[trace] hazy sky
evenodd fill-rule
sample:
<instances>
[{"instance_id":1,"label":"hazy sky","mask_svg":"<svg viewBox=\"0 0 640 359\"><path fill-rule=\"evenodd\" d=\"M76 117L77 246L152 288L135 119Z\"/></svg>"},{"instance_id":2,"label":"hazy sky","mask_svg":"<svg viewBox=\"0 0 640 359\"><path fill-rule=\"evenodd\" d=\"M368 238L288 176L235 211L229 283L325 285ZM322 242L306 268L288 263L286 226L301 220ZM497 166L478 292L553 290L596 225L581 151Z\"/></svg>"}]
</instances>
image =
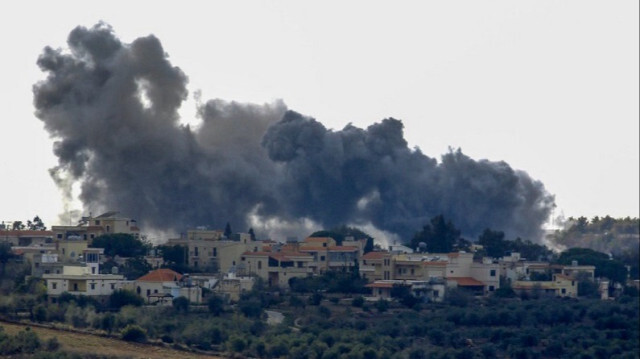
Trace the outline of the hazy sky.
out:
<instances>
[{"instance_id":1,"label":"hazy sky","mask_svg":"<svg viewBox=\"0 0 640 359\"><path fill-rule=\"evenodd\" d=\"M190 100L182 106L183 121L196 125L194 93L200 90L203 101L214 98L244 102L264 103L281 99L293 110L316 118L328 127L341 130L348 122L362 128L390 116L404 121L406 139L428 156L438 158L451 146L476 159L502 160L540 180L556 198L558 216L639 216L639 1L579 1L446 1L384 2L368 1L332 2L269 1L243 2L194 1L183 4L158 1L112 1L99 4L83 1L1 3L0 8L2 136L0 140L0 221L28 220L38 213L48 225L56 224L63 208L60 194L47 171L56 164L51 139L33 114L32 85L44 77L35 63L44 46L63 47L70 30L79 25L90 27L101 20L113 26L115 33L125 42L154 33L161 41L173 64L181 68L189 78Z\"/></svg>"}]
</instances>

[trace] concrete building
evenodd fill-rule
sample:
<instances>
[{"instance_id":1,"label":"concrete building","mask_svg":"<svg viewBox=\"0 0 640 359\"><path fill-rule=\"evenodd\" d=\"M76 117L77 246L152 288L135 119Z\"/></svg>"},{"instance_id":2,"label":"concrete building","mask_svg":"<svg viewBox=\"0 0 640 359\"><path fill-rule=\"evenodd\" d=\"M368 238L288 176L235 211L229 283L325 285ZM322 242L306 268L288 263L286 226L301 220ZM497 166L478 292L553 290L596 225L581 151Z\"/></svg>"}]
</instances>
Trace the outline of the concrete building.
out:
<instances>
[{"instance_id":1,"label":"concrete building","mask_svg":"<svg viewBox=\"0 0 640 359\"><path fill-rule=\"evenodd\" d=\"M125 289L133 290L144 299L146 303L153 304L170 305L173 299L180 297L185 297L192 303L202 303L202 288L190 282L188 277L167 268L152 271L134 281L130 282L125 285Z\"/></svg>"},{"instance_id":2,"label":"concrete building","mask_svg":"<svg viewBox=\"0 0 640 359\"><path fill-rule=\"evenodd\" d=\"M121 288L125 277L118 275L111 275L91 274L91 267L81 266L74 266L64 265L62 273L58 273L44 274L42 276L46 283L47 289L47 293L54 303L60 295L65 292L74 295L81 295L93 297L103 301L116 290Z\"/></svg>"}]
</instances>

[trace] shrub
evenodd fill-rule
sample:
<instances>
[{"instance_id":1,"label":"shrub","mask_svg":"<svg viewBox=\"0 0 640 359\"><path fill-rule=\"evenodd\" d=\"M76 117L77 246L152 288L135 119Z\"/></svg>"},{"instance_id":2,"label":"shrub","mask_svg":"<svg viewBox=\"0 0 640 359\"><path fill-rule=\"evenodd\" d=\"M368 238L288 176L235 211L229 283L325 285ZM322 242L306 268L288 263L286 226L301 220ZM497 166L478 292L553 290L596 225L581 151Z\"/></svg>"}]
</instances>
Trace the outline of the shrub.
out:
<instances>
[{"instance_id":1,"label":"shrub","mask_svg":"<svg viewBox=\"0 0 640 359\"><path fill-rule=\"evenodd\" d=\"M137 342L141 343L146 342L147 338L145 330L139 326L130 324L123 329L121 333L122 339L126 341Z\"/></svg>"},{"instance_id":2,"label":"shrub","mask_svg":"<svg viewBox=\"0 0 640 359\"><path fill-rule=\"evenodd\" d=\"M144 304L144 299L132 291L121 289L115 291L110 295L109 300L109 304L111 308L118 310L127 305L140 306Z\"/></svg>"},{"instance_id":3,"label":"shrub","mask_svg":"<svg viewBox=\"0 0 640 359\"><path fill-rule=\"evenodd\" d=\"M365 300L363 296L358 296L354 298L353 297L352 303L351 303L353 307L356 307L361 308L363 305Z\"/></svg>"},{"instance_id":4,"label":"shrub","mask_svg":"<svg viewBox=\"0 0 640 359\"><path fill-rule=\"evenodd\" d=\"M219 316L224 310L224 302L222 298L216 295L211 295L211 297L209 298L207 303L210 314L211 313L215 316Z\"/></svg>"},{"instance_id":5,"label":"shrub","mask_svg":"<svg viewBox=\"0 0 640 359\"><path fill-rule=\"evenodd\" d=\"M172 304L175 311L178 312L187 313L189 310L189 300L186 298L181 296L173 299Z\"/></svg>"}]
</instances>

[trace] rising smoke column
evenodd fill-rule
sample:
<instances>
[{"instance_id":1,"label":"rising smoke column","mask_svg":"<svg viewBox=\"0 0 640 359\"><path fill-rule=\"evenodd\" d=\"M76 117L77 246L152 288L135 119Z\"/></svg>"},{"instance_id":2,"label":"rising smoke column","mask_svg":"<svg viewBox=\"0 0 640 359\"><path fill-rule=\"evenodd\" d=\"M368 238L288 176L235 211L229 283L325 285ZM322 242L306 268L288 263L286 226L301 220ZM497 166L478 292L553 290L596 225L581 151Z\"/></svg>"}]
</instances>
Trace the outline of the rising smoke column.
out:
<instances>
[{"instance_id":1,"label":"rising smoke column","mask_svg":"<svg viewBox=\"0 0 640 359\"><path fill-rule=\"evenodd\" d=\"M201 107L203 123L199 132L179 124L177 110L187 95L187 77L180 69L171 65L158 39L152 36L137 39L131 44L121 44L108 26L101 24L89 29L78 27L67 38L71 54L47 48L37 61L40 68L48 74L48 79L34 86L36 115L45 122L45 127L56 140L54 150L60 164L52 171L57 178L65 174L83 183L80 197L86 208L95 212L108 209L117 209L156 229L176 229L205 224L244 223L246 214L259 201L272 202L261 180L262 175L273 177L272 169L259 147L260 136L269 122L276 122L284 112L284 105L279 103L268 106L242 106L213 100Z\"/></svg>"},{"instance_id":2,"label":"rising smoke column","mask_svg":"<svg viewBox=\"0 0 640 359\"><path fill-rule=\"evenodd\" d=\"M327 129L318 121L289 110L281 102L265 105L253 105L213 100L199 106L202 123L196 130L180 124L177 111L187 95L187 76L171 64L158 39L152 36L140 38L129 44L122 44L107 25L99 24L90 29L78 27L68 37L69 52L46 48L37 63L49 76L34 86L36 113L55 140L54 149L60 164L52 170L53 178L68 178L81 183L81 198L87 210L117 209L153 228L178 230L200 225L222 226L229 220L238 231L248 229L249 213L265 221L271 219L290 221L308 219L327 227L340 224L372 225L407 239L433 216L443 214L469 236L475 236L487 227L503 230L509 234L536 239L553 206L553 199L539 182L501 162L476 161L455 150L445 154L440 162L408 147L400 120L389 118L363 129L349 125L338 131Z\"/></svg>"}]
</instances>

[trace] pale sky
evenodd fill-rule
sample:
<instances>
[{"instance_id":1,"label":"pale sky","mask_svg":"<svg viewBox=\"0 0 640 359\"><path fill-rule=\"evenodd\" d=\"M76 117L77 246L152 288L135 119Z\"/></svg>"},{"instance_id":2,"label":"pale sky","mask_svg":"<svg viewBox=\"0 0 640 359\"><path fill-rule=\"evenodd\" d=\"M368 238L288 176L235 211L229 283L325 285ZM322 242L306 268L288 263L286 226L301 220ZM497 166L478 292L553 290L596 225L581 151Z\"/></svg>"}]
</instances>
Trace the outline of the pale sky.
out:
<instances>
[{"instance_id":1,"label":"pale sky","mask_svg":"<svg viewBox=\"0 0 640 359\"><path fill-rule=\"evenodd\" d=\"M58 214L63 211L62 199L47 171L56 164L51 139L33 114L32 85L44 76L35 63L44 46L64 47L68 33L79 24L89 28L101 20L111 25L124 43L151 33L159 37L174 66L180 67L190 79L190 99L182 108L183 121L196 125L194 93L201 90L203 100L218 98L243 102L264 103L282 99L290 109L315 118L336 131L350 123L362 128L390 116L404 121L406 139L428 156L438 158L451 146L476 159L502 160L540 180L556 198L556 216L639 216L639 1L578 1L329 1L317 2L287 1L194 1L182 3L158 1L113 1L100 3L83 1L48 1L2 2L0 8L2 132L0 140L0 221L28 220L38 213L48 226L58 224Z\"/></svg>"}]
</instances>

